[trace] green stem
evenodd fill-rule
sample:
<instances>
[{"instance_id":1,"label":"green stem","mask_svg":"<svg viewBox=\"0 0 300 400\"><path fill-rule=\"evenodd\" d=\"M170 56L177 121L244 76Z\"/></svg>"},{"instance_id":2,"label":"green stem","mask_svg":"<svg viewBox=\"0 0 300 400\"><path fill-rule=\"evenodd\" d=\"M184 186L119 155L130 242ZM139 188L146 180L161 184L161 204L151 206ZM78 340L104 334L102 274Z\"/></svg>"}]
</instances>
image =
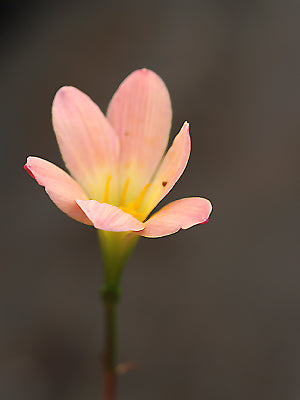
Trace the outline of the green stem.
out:
<instances>
[{"instance_id":1,"label":"green stem","mask_svg":"<svg viewBox=\"0 0 300 400\"><path fill-rule=\"evenodd\" d=\"M130 234L126 232L110 232L98 231L100 242L103 264L104 286L101 292L101 297L105 311L105 337L103 365L103 400L116 400L116 375L117 353L117 317L118 305L120 297L120 282L123 269L126 262L137 242L138 236Z\"/></svg>"},{"instance_id":2,"label":"green stem","mask_svg":"<svg viewBox=\"0 0 300 400\"><path fill-rule=\"evenodd\" d=\"M117 309L119 298L118 290L112 290L105 287L102 292L102 298L104 306L105 312L105 337L103 365L103 400L116 400L116 374L117 342Z\"/></svg>"}]
</instances>

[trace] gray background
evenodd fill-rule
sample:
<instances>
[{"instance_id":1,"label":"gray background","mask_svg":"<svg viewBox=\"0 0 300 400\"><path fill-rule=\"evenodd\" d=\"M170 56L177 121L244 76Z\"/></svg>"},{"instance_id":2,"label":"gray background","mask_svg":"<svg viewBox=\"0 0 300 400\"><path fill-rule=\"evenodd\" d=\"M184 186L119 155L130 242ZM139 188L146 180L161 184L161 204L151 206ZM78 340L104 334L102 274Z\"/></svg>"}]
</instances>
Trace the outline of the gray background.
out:
<instances>
[{"instance_id":1,"label":"gray background","mask_svg":"<svg viewBox=\"0 0 300 400\"><path fill-rule=\"evenodd\" d=\"M22 170L27 154L40 156L63 166L49 119L54 92L62 85L71 84L88 93L104 111L115 89L127 74L139 67L150 67L164 79L171 93L174 115L171 137L176 134L185 119L191 123L192 155L186 172L166 201L199 194L212 200L214 210L210 223L161 239L142 239L124 274L120 322L120 361L138 360L140 368L120 378L120 400L178 400L182 398L208 400L296 400L300 398L299 359L299 260L298 256L299 194L299 20L300 4L297 0L223 1L87 1L83 2L4 2L1 29L1 170L2 196L1 219L0 340L0 398L6 400L99 400L101 387L98 357L102 342L102 311L98 299L98 290L101 285L101 263L94 229L73 221L56 209L42 190Z\"/></svg>"}]
</instances>

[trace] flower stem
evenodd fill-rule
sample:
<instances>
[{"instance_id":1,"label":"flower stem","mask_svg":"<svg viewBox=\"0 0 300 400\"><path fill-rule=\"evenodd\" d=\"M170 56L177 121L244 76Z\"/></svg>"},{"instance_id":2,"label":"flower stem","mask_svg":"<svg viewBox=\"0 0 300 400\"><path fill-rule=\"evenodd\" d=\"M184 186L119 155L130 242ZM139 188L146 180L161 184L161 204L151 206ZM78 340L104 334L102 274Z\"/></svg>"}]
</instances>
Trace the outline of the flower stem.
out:
<instances>
[{"instance_id":1,"label":"flower stem","mask_svg":"<svg viewBox=\"0 0 300 400\"><path fill-rule=\"evenodd\" d=\"M118 305L120 297L120 290L119 290L122 272L125 264L128 259L138 240L138 236L124 232L109 232L98 230L102 255L103 267L103 276L104 286L101 292L101 297L105 311L105 338L103 364L103 400L116 400L116 375L117 353L117 317Z\"/></svg>"},{"instance_id":2,"label":"flower stem","mask_svg":"<svg viewBox=\"0 0 300 400\"><path fill-rule=\"evenodd\" d=\"M105 341L104 346L103 369L103 400L116 400L116 369L117 347L117 318L119 295L118 288L104 288L101 293L105 311Z\"/></svg>"}]
</instances>

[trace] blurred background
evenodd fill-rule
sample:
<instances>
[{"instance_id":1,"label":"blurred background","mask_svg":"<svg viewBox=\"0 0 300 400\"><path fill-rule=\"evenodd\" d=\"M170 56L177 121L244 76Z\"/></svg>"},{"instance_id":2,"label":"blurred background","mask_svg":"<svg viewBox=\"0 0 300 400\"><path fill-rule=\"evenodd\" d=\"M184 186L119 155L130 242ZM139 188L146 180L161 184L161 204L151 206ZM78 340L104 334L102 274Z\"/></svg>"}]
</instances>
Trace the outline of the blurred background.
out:
<instances>
[{"instance_id":1,"label":"blurred background","mask_svg":"<svg viewBox=\"0 0 300 400\"><path fill-rule=\"evenodd\" d=\"M191 123L192 153L187 170L166 201L186 196L200 195L213 201L214 211L209 223L162 239L141 239L137 249L127 266L123 281L123 295L120 313L120 361L137 360L140 368L120 378L119 400L160 400L198 399L213 400L295 400L300 398L299 305L300 278L298 250L299 202L299 66L300 3L296 0L262 0L256 1L220 0L112 1L106 0L66 1L32 1L5 1L1 3L1 133L2 191L0 307L0 398L6 400L99 400L101 389L99 355L102 345L102 310L98 298L102 270L96 235L92 228L75 222L56 209L44 192L22 169L28 155L36 155L63 166L52 129L50 116L52 99L57 89L66 84L75 86L87 93L105 110L112 95L121 81L133 70L142 67L153 69L164 79L170 91L174 114L171 138L177 133L184 119Z\"/></svg>"}]
</instances>

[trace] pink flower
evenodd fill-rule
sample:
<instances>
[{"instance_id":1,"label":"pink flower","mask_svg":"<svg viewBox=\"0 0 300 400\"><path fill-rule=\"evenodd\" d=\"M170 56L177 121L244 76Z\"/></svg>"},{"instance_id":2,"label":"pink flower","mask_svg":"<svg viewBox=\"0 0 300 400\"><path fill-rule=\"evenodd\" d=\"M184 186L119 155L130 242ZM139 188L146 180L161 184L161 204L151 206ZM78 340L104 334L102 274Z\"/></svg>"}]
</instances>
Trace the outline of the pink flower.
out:
<instances>
[{"instance_id":1,"label":"pink flower","mask_svg":"<svg viewBox=\"0 0 300 400\"><path fill-rule=\"evenodd\" d=\"M74 87L63 87L59 89L54 99L52 111L54 129L63 159L72 177L54 164L37 157L28 157L25 169L46 191L57 207L74 219L104 231L121 232L131 231L144 237L161 237L195 225L207 222L212 208L208 200L198 197L184 198L168 204L148 219L148 215L173 187L185 169L190 153L189 123L185 122L165 155L171 125L172 111L168 91L163 81L152 71L145 69L135 71L126 78L116 91L109 105L106 117L89 97Z\"/></svg>"}]
</instances>

